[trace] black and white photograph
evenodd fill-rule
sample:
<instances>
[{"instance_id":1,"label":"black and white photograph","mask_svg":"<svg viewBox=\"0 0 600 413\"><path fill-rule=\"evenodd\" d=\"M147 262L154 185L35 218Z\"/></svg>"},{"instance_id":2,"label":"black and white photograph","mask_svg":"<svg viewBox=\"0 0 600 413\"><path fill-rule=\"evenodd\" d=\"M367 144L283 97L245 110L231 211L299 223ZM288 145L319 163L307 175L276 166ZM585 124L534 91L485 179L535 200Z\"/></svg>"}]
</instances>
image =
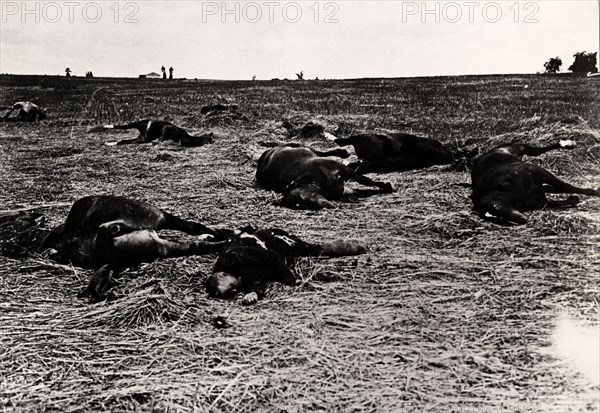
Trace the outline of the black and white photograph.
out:
<instances>
[{"instance_id":1,"label":"black and white photograph","mask_svg":"<svg viewBox=\"0 0 600 413\"><path fill-rule=\"evenodd\" d=\"M543 413L600 412L600 0L276 0L270 1L136 0L0 0L0 412L307 413Z\"/></svg>"}]
</instances>

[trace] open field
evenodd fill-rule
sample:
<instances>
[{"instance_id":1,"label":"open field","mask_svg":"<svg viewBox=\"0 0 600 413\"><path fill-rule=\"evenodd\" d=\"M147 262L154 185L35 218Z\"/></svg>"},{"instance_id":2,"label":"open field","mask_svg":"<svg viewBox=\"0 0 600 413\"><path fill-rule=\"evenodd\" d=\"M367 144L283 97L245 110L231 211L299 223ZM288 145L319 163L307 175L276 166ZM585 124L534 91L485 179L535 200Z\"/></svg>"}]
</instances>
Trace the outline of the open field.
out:
<instances>
[{"instance_id":1,"label":"open field","mask_svg":"<svg viewBox=\"0 0 600 413\"><path fill-rule=\"evenodd\" d=\"M526 226L499 226L483 221L472 212L468 189L454 184L470 182L468 171L444 167L374 176L392 182L397 192L341 204L336 209L317 212L287 210L273 205L278 195L255 188L254 169L265 142L289 140L282 118L301 124L313 119L338 136L371 129L410 131L435 138L470 157L500 142L522 139L529 142L551 142L564 137L579 142L577 150L552 152L534 160L578 186L600 187L600 81L582 78L541 76L468 77L306 82L179 82L1 76L0 105L28 99L50 109L49 119L39 124L0 123L0 211L36 209L46 214L46 230L62 223L72 202L85 195L116 194L145 200L177 215L217 226L278 226L311 241L352 237L368 241L373 251L357 258L305 259L297 263L298 287L271 286L267 298L252 307L206 297L202 284L216 258L211 256L170 259L132 269L124 275L117 300L93 305L76 298L92 271L57 265L33 253L24 258L0 257L0 411L68 411L407 412L555 412L600 410L598 388L552 351L557 322L564 316L597 329L600 324L600 199L585 198L577 208L534 212ZM149 118L164 118L193 132L213 131L219 135L213 145L187 149L170 142L107 148L105 141L136 136L132 133L85 133L92 126ZM203 104L235 102L250 121L226 118L206 119L199 113ZM21 233L20 241L36 245L44 231ZM210 321L219 314L228 317L230 328L217 330ZM318 147L332 147L332 143L321 140L302 141ZM15 234L0 233L0 248Z\"/></svg>"}]
</instances>

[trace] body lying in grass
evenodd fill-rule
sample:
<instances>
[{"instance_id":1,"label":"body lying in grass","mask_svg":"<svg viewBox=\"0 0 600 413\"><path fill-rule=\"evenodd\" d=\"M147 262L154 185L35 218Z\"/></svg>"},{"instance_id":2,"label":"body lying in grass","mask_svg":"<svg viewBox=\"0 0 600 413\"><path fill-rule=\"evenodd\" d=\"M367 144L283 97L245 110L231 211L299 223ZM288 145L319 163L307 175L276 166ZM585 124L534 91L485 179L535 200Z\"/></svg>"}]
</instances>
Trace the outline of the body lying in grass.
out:
<instances>
[{"instance_id":1,"label":"body lying in grass","mask_svg":"<svg viewBox=\"0 0 600 413\"><path fill-rule=\"evenodd\" d=\"M220 253L212 274L206 281L206 288L210 296L218 298L228 298L240 293L245 293L242 303L247 305L255 303L264 293L266 287L269 282L278 282L288 285L296 284L296 278L289 268L295 258L309 256L319 256L334 257L364 254L367 250L365 245L357 241L336 241L319 244L308 243L293 235L279 229L265 229L256 231L245 231L236 236Z\"/></svg>"},{"instance_id":2,"label":"body lying in grass","mask_svg":"<svg viewBox=\"0 0 600 413\"><path fill-rule=\"evenodd\" d=\"M377 172L388 173L386 172L403 171L424 168L436 165L450 164L453 160L452 153L436 140L404 133L381 134L369 133L333 140L340 146L353 146L359 161L348 166L360 173Z\"/></svg>"},{"instance_id":3,"label":"body lying in grass","mask_svg":"<svg viewBox=\"0 0 600 413\"><path fill-rule=\"evenodd\" d=\"M243 291L253 292L256 299L266 284L272 280L294 285L295 278L287 266L291 259L302 256L337 256L361 254L367 250L363 245L354 241L340 241L321 244L309 244L278 229L257 231L249 227L235 231L211 229L201 224L181 219L143 202L115 196L90 196L76 201L69 212L66 222L49 233L42 246L49 256L59 262L98 270L92 275L88 287L80 294L96 302L107 297L114 278L121 270L158 259L210 253L220 253L212 275L207 282L207 290L212 296L225 298ZM163 229L170 229L211 238L213 242L202 240L191 242L172 242L160 238L156 232ZM252 295L245 300L252 303Z\"/></svg>"},{"instance_id":4,"label":"body lying in grass","mask_svg":"<svg viewBox=\"0 0 600 413\"><path fill-rule=\"evenodd\" d=\"M47 116L45 112L37 105L31 102L27 101L20 101L22 102L17 102L11 107L0 107L0 110L4 110L9 109L9 111L4 115L3 119L7 121L18 121L33 122L37 122L46 118ZM12 118L9 117L14 111L18 111L16 116Z\"/></svg>"},{"instance_id":5,"label":"body lying in grass","mask_svg":"<svg viewBox=\"0 0 600 413\"><path fill-rule=\"evenodd\" d=\"M472 169L472 198L475 210L481 215L486 217L519 224L527 223L527 216L522 212L549 207L566 207L576 205L579 201L578 196L571 196L565 200L556 201L550 200L546 197L546 193L582 194L592 196L600 196L600 190L576 187L561 180L543 168L521 161L524 155L537 156L555 149L572 149L577 145L572 141L561 141L557 143L542 147L536 147L525 144L515 143L494 148L477 159Z\"/></svg>"},{"instance_id":6,"label":"body lying in grass","mask_svg":"<svg viewBox=\"0 0 600 413\"><path fill-rule=\"evenodd\" d=\"M209 133L198 136L190 136L187 131L167 121L146 119L123 125L107 125L91 129L90 132L94 132L110 130L121 130L136 129L140 132L138 138L105 143L109 146L131 144L141 144L156 141L171 140L185 146L200 146L213 143L213 134Z\"/></svg>"},{"instance_id":7,"label":"body lying in grass","mask_svg":"<svg viewBox=\"0 0 600 413\"><path fill-rule=\"evenodd\" d=\"M339 200L346 195L364 196L382 193L392 193L393 189L390 183L374 181L362 175L340 162L326 157L343 155L347 156L347 152L339 149L327 152L319 152L307 147L296 145L285 145L264 151L258 162L256 177L258 185L264 189L273 190L284 195L279 205L296 209L311 209L316 210L328 207L333 207L332 201ZM347 191L344 184L345 180L353 180L363 185L379 188L377 190Z\"/></svg>"},{"instance_id":8,"label":"body lying in grass","mask_svg":"<svg viewBox=\"0 0 600 413\"><path fill-rule=\"evenodd\" d=\"M143 202L115 196L91 196L80 199L73 204L65 223L50 232L44 241L42 248L50 257L58 262L97 270L92 276L88 286L80 295L97 301L105 298L111 286L113 277L126 268L161 258L206 254L221 251L227 238L233 235L233 231L211 229L199 223L184 220ZM192 242L172 242L160 238L156 232L165 229L175 230L205 238ZM206 242L206 237L214 242Z\"/></svg>"}]
</instances>

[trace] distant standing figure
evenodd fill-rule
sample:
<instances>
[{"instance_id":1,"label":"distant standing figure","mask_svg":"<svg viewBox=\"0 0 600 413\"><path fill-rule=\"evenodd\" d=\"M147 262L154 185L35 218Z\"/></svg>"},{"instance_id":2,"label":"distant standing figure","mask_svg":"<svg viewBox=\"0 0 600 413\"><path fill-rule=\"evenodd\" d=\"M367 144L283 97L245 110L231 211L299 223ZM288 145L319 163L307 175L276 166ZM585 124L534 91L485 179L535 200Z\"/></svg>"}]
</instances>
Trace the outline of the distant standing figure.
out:
<instances>
[{"instance_id":1,"label":"distant standing figure","mask_svg":"<svg viewBox=\"0 0 600 413\"><path fill-rule=\"evenodd\" d=\"M65 70L66 76L67 77L71 77L71 69L67 67Z\"/></svg>"},{"instance_id":2,"label":"distant standing figure","mask_svg":"<svg viewBox=\"0 0 600 413\"><path fill-rule=\"evenodd\" d=\"M173 71L174 71L173 67L170 67L169 70L169 79L172 80L173 80Z\"/></svg>"},{"instance_id":3,"label":"distant standing figure","mask_svg":"<svg viewBox=\"0 0 600 413\"><path fill-rule=\"evenodd\" d=\"M166 79L166 70L164 66L161 67L162 77L164 79Z\"/></svg>"}]
</instances>

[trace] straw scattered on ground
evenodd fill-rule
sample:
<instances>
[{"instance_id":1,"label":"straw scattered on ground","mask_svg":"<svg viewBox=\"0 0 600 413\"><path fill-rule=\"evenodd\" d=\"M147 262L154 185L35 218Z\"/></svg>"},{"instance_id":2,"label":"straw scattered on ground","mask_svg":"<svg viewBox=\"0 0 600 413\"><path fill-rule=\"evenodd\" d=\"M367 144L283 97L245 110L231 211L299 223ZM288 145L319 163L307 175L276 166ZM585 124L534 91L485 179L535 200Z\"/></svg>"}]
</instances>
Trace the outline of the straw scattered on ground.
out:
<instances>
[{"instance_id":1,"label":"straw scattered on ground","mask_svg":"<svg viewBox=\"0 0 600 413\"><path fill-rule=\"evenodd\" d=\"M112 299L95 305L76 298L92 271L59 265L28 251L25 258L0 257L0 406L7 411L241 411L251 412L500 411L599 411L597 390L566 362L548 353L557 316L564 313L595 326L599 326L600 200L587 198L575 209L535 211L525 226L500 226L482 220L471 211L468 189L457 185L471 181L465 168L440 167L371 177L392 182L397 192L340 204L336 209L317 212L288 210L273 205L279 195L255 188L255 163L267 142L291 139L286 119L300 126L312 120L340 137L363 130L400 130L437 138L452 148L461 148L465 167L484 148L516 139L539 143L572 138L580 144L575 150L550 153L534 160L575 185L599 187L600 84L577 78L532 76L444 78L323 82L136 82L103 80L63 79L16 78L1 77L1 101L33 100L53 109L51 119L39 125L0 124L0 197L3 212L26 210L46 215L41 231L62 223L72 202L85 195L112 193L145 200L180 216L216 226L278 226L311 241L351 238L368 241L372 251L362 256L331 259L302 259L294 268L302 283L296 287L273 285L259 304L245 308L239 302L208 299L202 286L215 260L214 255L165 260L131 269L123 275ZM168 142L140 146L108 147L102 143L129 133L85 133L90 126L149 117L167 118L192 131L214 131L220 138L201 148L184 148ZM200 114L200 106L216 102L235 103L248 118L211 123ZM334 146L316 135L301 141L322 148ZM36 246L36 237L23 237L18 245ZM215 328L215 317L226 321L228 328ZM1 232L3 242L16 236Z\"/></svg>"}]
</instances>

